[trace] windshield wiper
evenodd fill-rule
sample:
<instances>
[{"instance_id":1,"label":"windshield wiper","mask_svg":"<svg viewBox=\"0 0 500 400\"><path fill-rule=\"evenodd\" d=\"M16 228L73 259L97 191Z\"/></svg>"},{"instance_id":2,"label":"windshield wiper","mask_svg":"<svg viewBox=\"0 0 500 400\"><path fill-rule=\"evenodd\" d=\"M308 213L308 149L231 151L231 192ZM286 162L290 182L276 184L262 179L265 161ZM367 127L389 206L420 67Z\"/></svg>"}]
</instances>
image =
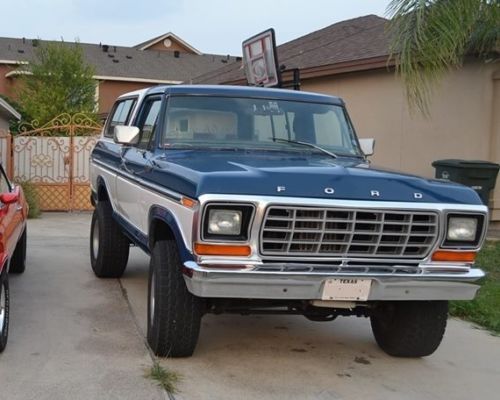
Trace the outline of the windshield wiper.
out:
<instances>
[{"instance_id":1,"label":"windshield wiper","mask_svg":"<svg viewBox=\"0 0 500 400\"><path fill-rule=\"evenodd\" d=\"M272 140L275 142L281 142L288 143L297 144L310 147L318 150L336 159L338 156L334 153L324 149L312 143L288 139L278 138L273 137Z\"/></svg>"}]
</instances>

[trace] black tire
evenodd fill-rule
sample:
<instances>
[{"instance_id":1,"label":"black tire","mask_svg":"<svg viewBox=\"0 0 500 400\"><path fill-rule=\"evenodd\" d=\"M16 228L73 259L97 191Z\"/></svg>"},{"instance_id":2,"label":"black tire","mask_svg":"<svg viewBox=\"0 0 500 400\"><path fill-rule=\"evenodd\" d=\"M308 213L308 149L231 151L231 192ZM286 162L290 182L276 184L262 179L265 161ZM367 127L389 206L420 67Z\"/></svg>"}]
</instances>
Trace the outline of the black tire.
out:
<instances>
[{"instance_id":1,"label":"black tire","mask_svg":"<svg viewBox=\"0 0 500 400\"><path fill-rule=\"evenodd\" d=\"M155 243L151 257L150 266L148 292L148 316L147 339L150 346L155 355L162 357L188 357L192 355L196 346L198 339L203 308L203 303L201 299L191 294L187 288L182 273L182 267L176 242L172 240L161 239Z\"/></svg>"},{"instance_id":2,"label":"black tire","mask_svg":"<svg viewBox=\"0 0 500 400\"><path fill-rule=\"evenodd\" d=\"M371 318L372 331L377 342L381 349L391 356L400 357L422 357L430 355L437 349L441 342L446 328L448 311L448 301L401 301L383 303Z\"/></svg>"},{"instance_id":3,"label":"black tire","mask_svg":"<svg viewBox=\"0 0 500 400\"><path fill-rule=\"evenodd\" d=\"M11 259L10 264L9 273L20 274L25 273L26 263L27 236L27 227L26 227L20 238L17 244Z\"/></svg>"},{"instance_id":4,"label":"black tire","mask_svg":"<svg viewBox=\"0 0 500 400\"><path fill-rule=\"evenodd\" d=\"M7 344L9 325L9 294L8 275L6 271L0 275L0 353L2 353L5 348Z\"/></svg>"},{"instance_id":5,"label":"black tire","mask_svg":"<svg viewBox=\"0 0 500 400\"><path fill-rule=\"evenodd\" d=\"M130 247L130 241L123 233L118 224L112 217L112 207L108 201L97 202L96 208L93 213L90 234L90 255L92 268L96 276L100 278L118 278L122 276L126 268L128 260Z\"/></svg>"}]
</instances>

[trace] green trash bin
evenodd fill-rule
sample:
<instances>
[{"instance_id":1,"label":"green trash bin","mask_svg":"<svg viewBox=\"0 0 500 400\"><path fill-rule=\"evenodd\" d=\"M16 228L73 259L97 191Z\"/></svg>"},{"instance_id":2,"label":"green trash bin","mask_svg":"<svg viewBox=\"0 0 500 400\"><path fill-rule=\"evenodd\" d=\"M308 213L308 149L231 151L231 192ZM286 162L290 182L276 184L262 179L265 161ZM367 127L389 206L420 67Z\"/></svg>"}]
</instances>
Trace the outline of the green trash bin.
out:
<instances>
[{"instance_id":1,"label":"green trash bin","mask_svg":"<svg viewBox=\"0 0 500 400\"><path fill-rule=\"evenodd\" d=\"M488 204L490 191L494 188L497 176L500 166L499 164L485 161L473 160L447 159L434 161L432 165L436 170L435 178L449 180L466 185L477 191L484 204Z\"/></svg>"}]
</instances>

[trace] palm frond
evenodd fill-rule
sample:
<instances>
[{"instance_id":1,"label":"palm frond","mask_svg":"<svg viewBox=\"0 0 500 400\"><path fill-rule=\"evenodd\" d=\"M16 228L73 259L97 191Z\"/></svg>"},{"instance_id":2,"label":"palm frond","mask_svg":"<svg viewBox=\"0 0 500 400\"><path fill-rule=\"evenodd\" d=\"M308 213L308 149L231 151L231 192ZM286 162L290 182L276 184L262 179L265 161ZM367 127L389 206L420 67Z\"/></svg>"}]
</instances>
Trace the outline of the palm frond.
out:
<instances>
[{"instance_id":1,"label":"palm frond","mask_svg":"<svg viewBox=\"0 0 500 400\"><path fill-rule=\"evenodd\" d=\"M467 51L484 54L497 46L499 38L498 32L500 24L498 2L490 0L392 0L386 11L391 18L388 29L391 40L391 56L396 62L397 70L403 80L411 110L417 109L429 116L430 95L445 72L451 68L460 66Z\"/></svg>"}]
</instances>

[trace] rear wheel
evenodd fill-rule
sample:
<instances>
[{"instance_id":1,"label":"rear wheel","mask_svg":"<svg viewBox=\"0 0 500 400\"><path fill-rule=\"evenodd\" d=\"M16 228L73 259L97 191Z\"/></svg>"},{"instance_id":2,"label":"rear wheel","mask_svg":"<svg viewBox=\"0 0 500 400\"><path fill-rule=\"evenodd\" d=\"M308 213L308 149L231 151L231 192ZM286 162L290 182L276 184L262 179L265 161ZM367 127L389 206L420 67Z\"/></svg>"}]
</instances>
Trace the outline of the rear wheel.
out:
<instances>
[{"instance_id":1,"label":"rear wheel","mask_svg":"<svg viewBox=\"0 0 500 400\"><path fill-rule=\"evenodd\" d=\"M10 265L9 272L13 273L18 274L24 273L26 265L26 259L27 237L27 227L26 227L17 244L11 259Z\"/></svg>"},{"instance_id":2,"label":"rear wheel","mask_svg":"<svg viewBox=\"0 0 500 400\"><path fill-rule=\"evenodd\" d=\"M448 309L448 301L396 301L383 303L371 318L372 331L380 348L390 355L398 357L421 357L430 355L437 349L441 342L446 328Z\"/></svg>"},{"instance_id":3,"label":"rear wheel","mask_svg":"<svg viewBox=\"0 0 500 400\"><path fill-rule=\"evenodd\" d=\"M0 354L4 350L7 344L9 324L9 295L8 274L6 272L0 275Z\"/></svg>"},{"instance_id":4,"label":"rear wheel","mask_svg":"<svg viewBox=\"0 0 500 400\"><path fill-rule=\"evenodd\" d=\"M148 316L148 329L147 336L148 342L155 355L162 357L187 357L192 355L196 346L199 334L203 303L201 299L191 294L188 290L182 274L182 265L179 255L177 246L174 240L161 239L155 243L151 257L149 277Z\"/></svg>"},{"instance_id":5,"label":"rear wheel","mask_svg":"<svg viewBox=\"0 0 500 400\"><path fill-rule=\"evenodd\" d=\"M123 234L118 224L112 217L112 207L108 201L97 202L92 218L90 236L90 251L91 265L95 275L101 278L118 278L122 276L125 270L128 261L130 245L128 238Z\"/></svg>"}]
</instances>

